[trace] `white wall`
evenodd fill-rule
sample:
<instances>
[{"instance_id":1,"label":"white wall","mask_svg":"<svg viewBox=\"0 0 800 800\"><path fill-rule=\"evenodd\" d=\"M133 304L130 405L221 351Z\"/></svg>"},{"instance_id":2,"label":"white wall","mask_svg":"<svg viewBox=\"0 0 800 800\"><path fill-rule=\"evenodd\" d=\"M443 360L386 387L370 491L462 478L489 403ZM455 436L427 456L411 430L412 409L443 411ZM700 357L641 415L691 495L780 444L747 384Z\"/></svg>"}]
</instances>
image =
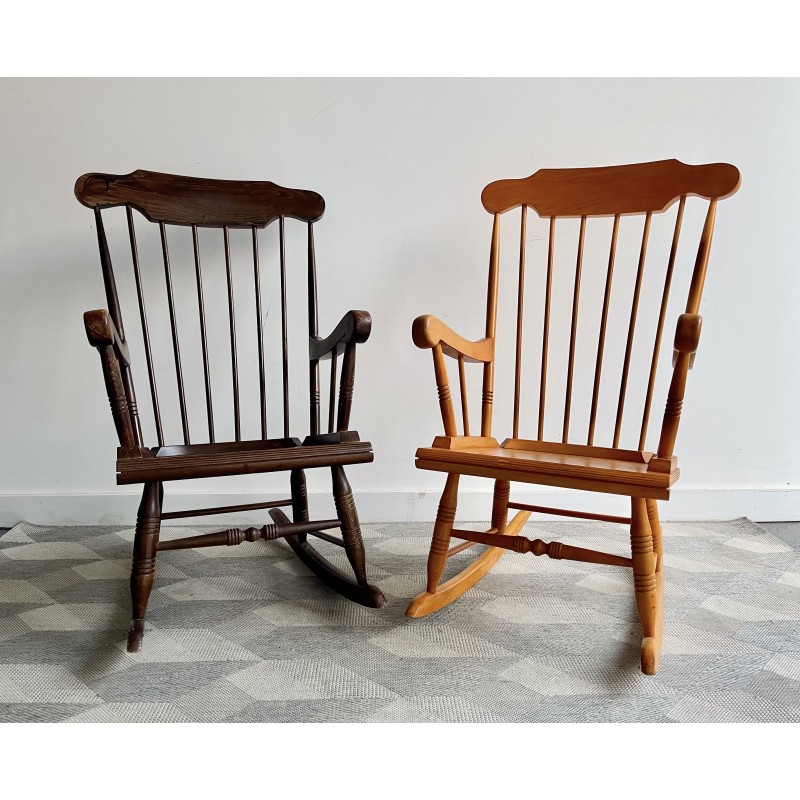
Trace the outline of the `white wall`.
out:
<instances>
[{"instance_id":1,"label":"white wall","mask_svg":"<svg viewBox=\"0 0 800 800\"><path fill-rule=\"evenodd\" d=\"M115 439L96 356L84 339L81 312L104 305L92 214L73 199L74 180L85 171L127 172L137 168L209 177L264 180L318 190L329 206L317 230L322 330L330 328L348 308L367 308L374 317L373 336L359 354L353 424L375 445L375 463L350 470L364 520L432 519L443 476L414 469L413 449L432 440L440 425L429 355L412 347L409 324L420 313L437 313L469 338L481 336L491 219L479 204L482 186L496 178L525 176L542 167L605 165L675 157L689 163L727 161L739 166L744 179L739 194L721 204L703 307L705 323L701 349L690 382L678 447L683 477L664 513L671 518L799 518L800 352L797 185L800 178L800 83L796 80L338 80L10 80L0 81L2 191L0 195L0 376L0 523L133 521L136 487L118 488L114 482ZM224 494L280 491L275 475L172 485L173 492ZM487 482L468 480L460 517L488 517ZM511 334L514 268L506 261L501 335ZM507 436L510 383L497 384L496 435ZM305 376L295 371L295 417L303 434ZM199 371L187 375L190 403L202 403ZM503 240L506 256L518 246L510 227ZM325 490L327 475L311 475L311 489ZM593 507L620 508L621 499L607 497ZM302 338L302 308L292 327L294 339ZM656 431L663 406L663 392L654 404ZM531 254L541 255L541 242L533 232ZM594 364L588 351L579 355L579 367ZM668 349L676 316L672 313L666 334ZM558 492L544 490L537 498L551 501ZM227 377L220 374L220 398L227 390ZM140 401L146 396L146 381L139 379ZM661 369L659 387L663 391L668 371ZM125 320L133 328L133 307Z\"/></svg>"}]
</instances>

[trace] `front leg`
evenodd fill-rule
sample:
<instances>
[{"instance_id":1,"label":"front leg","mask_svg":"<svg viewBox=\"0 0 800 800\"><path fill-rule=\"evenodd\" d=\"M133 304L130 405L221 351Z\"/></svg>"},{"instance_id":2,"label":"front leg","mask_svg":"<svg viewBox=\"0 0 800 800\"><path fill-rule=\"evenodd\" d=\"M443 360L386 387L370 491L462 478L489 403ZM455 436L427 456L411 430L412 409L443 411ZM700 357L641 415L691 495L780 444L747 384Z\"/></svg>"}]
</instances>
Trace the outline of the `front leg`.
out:
<instances>
[{"instance_id":1,"label":"front leg","mask_svg":"<svg viewBox=\"0 0 800 800\"><path fill-rule=\"evenodd\" d=\"M140 652L144 633L144 619L154 580L154 573L160 527L163 492L162 484L157 481L145 484L138 512L133 551L133 559L130 586L132 601L132 624L128 636L127 651L133 653Z\"/></svg>"},{"instance_id":2,"label":"front leg","mask_svg":"<svg viewBox=\"0 0 800 800\"><path fill-rule=\"evenodd\" d=\"M654 536L650 526L645 498L632 498L631 544L636 602L643 630L643 639L641 649L641 668L644 673L650 675L656 674L660 658L662 642L663 605L663 597L660 590L661 584L661 574L656 574L656 554L654 550Z\"/></svg>"},{"instance_id":3,"label":"front leg","mask_svg":"<svg viewBox=\"0 0 800 800\"><path fill-rule=\"evenodd\" d=\"M342 466L331 466L334 500L338 517L342 522L342 535L346 554L355 574L358 584L363 586L367 585L365 556L358 518L349 482Z\"/></svg>"},{"instance_id":4,"label":"front leg","mask_svg":"<svg viewBox=\"0 0 800 800\"><path fill-rule=\"evenodd\" d=\"M290 477L290 482L292 501L293 522L305 522L309 521L306 482L303 470L299 469L291 470ZM307 534L300 534L295 538L298 542L303 543L307 541Z\"/></svg>"}]
</instances>

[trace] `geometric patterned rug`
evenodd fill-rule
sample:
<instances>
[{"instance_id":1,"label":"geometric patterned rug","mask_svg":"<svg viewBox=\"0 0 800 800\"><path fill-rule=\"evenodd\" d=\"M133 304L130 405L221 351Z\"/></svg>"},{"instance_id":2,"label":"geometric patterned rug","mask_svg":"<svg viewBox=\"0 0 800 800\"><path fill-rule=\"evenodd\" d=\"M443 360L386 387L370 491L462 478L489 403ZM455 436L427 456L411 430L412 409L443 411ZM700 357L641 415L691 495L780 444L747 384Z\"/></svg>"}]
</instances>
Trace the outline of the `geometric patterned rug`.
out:
<instances>
[{"instance_id":1,"label":"geometric patterned rug","mask_svg":"<svg viewBox=\"0 0 800 800\"><path fill-rule=\"evenodd\" d=\"M17 526L0 538L0 720L14 722L800 722L800 553L746 518L726 523L665 523L665 635L660 671L653 678L640 674L638 661L641 632L634 604L630 570L508 553L478 585L442 612L414 621L403 616L407 603L422 588L432 523L364 525L369 577L386 593L388 604L381 610L366 609L341 599L312 576L282 541L160 553L142 653L124 652L130 613L128 586L133 528ZM523 533L628 555L628 527L601 522L533 522ZM344 552L318 539L315 544L335 563L344 566ZM161 538L175 538L213 527L163 528ZM450 573L462 569L480 547L451 558Z\"/></svg>"}]
</instances>

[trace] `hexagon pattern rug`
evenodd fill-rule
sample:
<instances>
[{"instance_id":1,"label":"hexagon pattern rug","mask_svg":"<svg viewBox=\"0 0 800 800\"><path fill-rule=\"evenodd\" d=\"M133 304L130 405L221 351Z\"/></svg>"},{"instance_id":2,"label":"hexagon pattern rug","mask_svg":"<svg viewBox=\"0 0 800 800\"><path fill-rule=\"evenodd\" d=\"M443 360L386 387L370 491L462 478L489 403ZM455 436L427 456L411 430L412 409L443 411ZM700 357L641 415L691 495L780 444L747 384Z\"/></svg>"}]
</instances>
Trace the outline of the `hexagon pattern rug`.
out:
<instances>
[{"instance_id":1,"label":"hexagon pattern rug","mask_svg":"<svg viewBox=\"0 0 800 800\"><path fill-rule=\"evenodd\" d=\"M629 570L508 553L480 583L452 605L426 618L408 621L403 614L408 602L423 586L431 523L365 525L369 575L387 595L388 606L378 611L350 604L321 585L282 542L165 552L159 555L143 650L135 656L124 651L129 615L128 580L133 529L102 527L38 527L22 523L0 538L0 719L6 721L123 722L646 722L800 722L800 554L749 520L720 523L669 523L664 525L666 610L662 666L655 678L641 675L637 661L641 637ZM628 534L625 526L579 522L529 522L524 534L628 554ZM318 546L334 563L345 566L342 551L322 541ZM453 557L449 571L459 571L474 555L476 548ZM164 528L163 538L174 538L210 528Z\"/></svg>"}]
</instances>

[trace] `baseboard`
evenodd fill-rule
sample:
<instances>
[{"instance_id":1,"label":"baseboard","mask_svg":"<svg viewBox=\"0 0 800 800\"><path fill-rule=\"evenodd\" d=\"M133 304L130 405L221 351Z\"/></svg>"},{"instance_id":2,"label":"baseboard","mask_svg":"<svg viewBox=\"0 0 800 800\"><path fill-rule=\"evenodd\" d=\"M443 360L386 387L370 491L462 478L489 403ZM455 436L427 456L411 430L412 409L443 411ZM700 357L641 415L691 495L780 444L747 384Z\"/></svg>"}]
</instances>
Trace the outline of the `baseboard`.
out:
<instances>
[{"instance_id":1,"label":"baseboard","mask_svg":"<svg viewBox=\"0 0 800 800\"><path fill-rule=\"evenodd\" d=\"M131 491L101 494L0 494L0 527L9 527L21 521L44 525L134 525L139 496ZM671 501L659 503L663 520L724 520L745 516L758 521L800 520L800 489L693 489L674 489ZM355 496L360 517L363 522L429 522L435 518L439 497L436 491L356 491ZM532 504L624 515L627 509L627 499L618 496L567 492L549 489L512 489L512 500ZM168 494L165 510L171 510L253 503L278 498L278 495L259 495L252 493L173 493ZM458 519L481 521L490 518L491 492L466 490L459 493ZM169 524L183 524L187 521L206 523L263 524L266 511L243 514L200 517L194 520L175 520ZM312 516L327 514L333 509L330 494L311 491L309 497Z\"/></svg>"}]
</instances>

